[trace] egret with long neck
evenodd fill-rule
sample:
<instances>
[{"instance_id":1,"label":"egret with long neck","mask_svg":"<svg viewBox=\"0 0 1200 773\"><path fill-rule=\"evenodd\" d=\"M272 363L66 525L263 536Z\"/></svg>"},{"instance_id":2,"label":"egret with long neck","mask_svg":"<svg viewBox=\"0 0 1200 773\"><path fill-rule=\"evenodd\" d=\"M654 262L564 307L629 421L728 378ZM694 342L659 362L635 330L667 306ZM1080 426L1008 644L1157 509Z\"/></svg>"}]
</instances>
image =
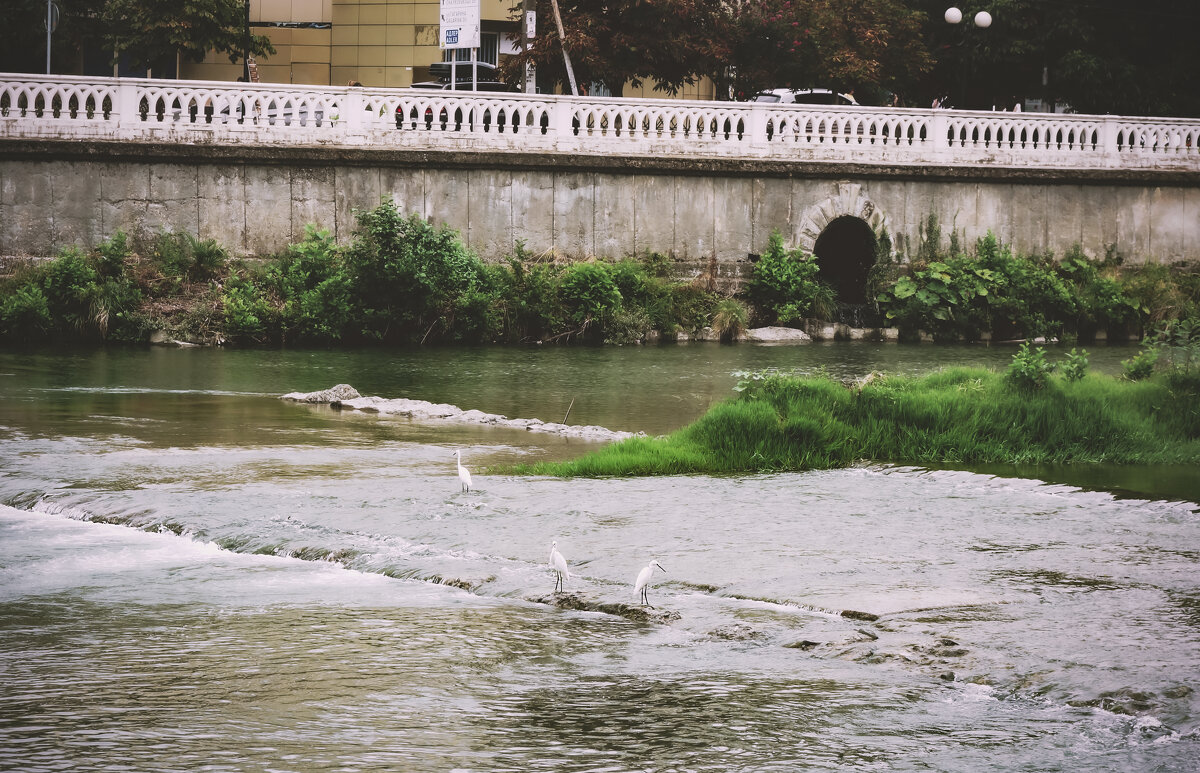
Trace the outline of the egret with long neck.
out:
<instances>
[{"instance_id":1,"label":"egret with long neck","mask_svg":"<svg viewBox=\"0 0 1200 773\"><path fill-rule=\"evenodd\" d=\"M552 541L549 564L556 571L556 578L555 593L562 591L565 586L565 580L570 578L568 566L566 561L562 554L557 550L557 542Z\"/></svg>"},{"instance_id":2,"label":"egret with long neck","mask_svg":"<svg viewBox=\"0 0 1200 773\"><path fill-rule=\"evenodd\" d=\"M457 461L457 472L462 488L462 492L468 492L472 485L472 479L469 470L461 464L461 450L456 450L455 453Z\"/></svg>"},{"instance_id":3,"label":"egret with long neck","mask_svg":"<svg viewBox=\"0 0 1200 773\"><path fill-rule=\"evenodd\" d=\"M635 593L640 594L641 602L644 606L649 606L647 594L648 586L654 570L656 568L666 573L665 568L656 560L651 560L649 564L639 572L635 585Z\"/></svg>"}]
</instances>

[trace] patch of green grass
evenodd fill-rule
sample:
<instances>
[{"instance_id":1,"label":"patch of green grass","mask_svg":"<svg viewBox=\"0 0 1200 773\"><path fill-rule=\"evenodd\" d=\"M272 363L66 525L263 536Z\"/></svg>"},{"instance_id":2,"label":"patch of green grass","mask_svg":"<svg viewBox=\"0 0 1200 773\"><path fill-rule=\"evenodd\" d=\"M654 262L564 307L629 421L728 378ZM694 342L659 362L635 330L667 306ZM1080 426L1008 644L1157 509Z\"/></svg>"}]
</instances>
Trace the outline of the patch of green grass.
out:
<instances>
[{"instance_id":1,"label":"patch of green grass","mask_svg":"<svg viewBox=\"0 0 1200 773\"><path fill-rule=\"evenodd\" d=\"M734 398L716 406L694 423L663 438L634 438L570 461L522 466L516 472L568 477L633 476L697 473L726 473L838 468L862 461L927 464L1171 464L1200 462L1200 383L1161 376L1135 383L1092 374L1073 381L1053 379L1037 392L1012 388L1001 375L986 370L958 368L919 377L884 377L852 390L828 378L770 376Z\"/></svg>"}]
</instances>

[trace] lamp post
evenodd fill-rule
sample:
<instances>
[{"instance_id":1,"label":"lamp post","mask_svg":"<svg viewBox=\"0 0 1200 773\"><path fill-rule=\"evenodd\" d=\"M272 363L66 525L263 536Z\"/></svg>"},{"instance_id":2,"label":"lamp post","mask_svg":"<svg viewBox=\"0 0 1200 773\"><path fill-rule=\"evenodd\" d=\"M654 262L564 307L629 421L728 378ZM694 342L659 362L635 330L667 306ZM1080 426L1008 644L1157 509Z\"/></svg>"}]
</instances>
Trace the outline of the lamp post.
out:
<instances>
[{"instance_id":1,"label":"lamp post","mask_svg":"<svg viewBox=\"0 0 1200 773\"><path fill-rule=\"evenodd\" d=\"M955 107L965 108L967 93L967 85L969 74L973 67L972 54L968 51L964 55L964 63L962 79L962 86L960 95L961 103L956 103ZM951 25L963 24L964 14L958 7L950 6L944 13L944 20ZM973 18L972 22L975 28L984 29L990 27L992 20L991 14L986 11L979 11ZM962 38L960 42L960 48L965 48L966 38L970 25L964 24L962 31Z\"/></svg>"}]
</instances>

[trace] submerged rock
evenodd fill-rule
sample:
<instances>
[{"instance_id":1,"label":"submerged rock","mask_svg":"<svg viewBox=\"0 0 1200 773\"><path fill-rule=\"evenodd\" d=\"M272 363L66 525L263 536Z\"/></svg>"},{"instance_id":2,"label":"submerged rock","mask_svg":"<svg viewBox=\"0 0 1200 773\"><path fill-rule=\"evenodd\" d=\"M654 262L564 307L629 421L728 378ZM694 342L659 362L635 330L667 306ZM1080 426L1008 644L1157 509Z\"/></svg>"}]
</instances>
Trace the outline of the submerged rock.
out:
<instances>
[{"instance_id":1,"label":"submerged rock","mask_svg":"<svg viewBox=\"0 0 1200 773\"><path fill-rule=\"evenodd\" d=\"M598 612L617 616L639 622L669 623L680 619L679 613L672 610L661 609L615 601L607 601L581 592L558 592L527 598L531 602L550 605L563 609Z\"/></svg>"},{"instance_id":2,"label":"submerged rock","mask_svg":"<svg viewBox=\"0 0 1200 773\"><path fill-rule=\"evenodd\" d=\"M871 613L854 610L843 610L840 614L841 617L854 620L869 622L873 622L879 620L879 616Z\"/></svg>"},{"instance_id":3,"label":"submerged rock","mask_svg":"<svg viewBox=\"0 0 1200 773\"><path fill-rule=\"evenodd\" d=\"M294 392L283 395L282 399L291 401L317 404L335 402L356 399L361 397L360 393L350 385L340 384L325 390L307 393L300 393Z\"/></svg>"},{"instance_id":4,"label":"submerged rock","mask_svg":"<svg viewBox=\"0 0 1200 773\"><path fill-rule=\"evenodd\" d=\"M722 626L711 631L708 634L709 638L732 641L738 641L757 640L765 637L765 633L746 624L742 623L733 623L733 624Z\"/></svg>"},{"instance_id":5,"label":"submerged rock","mask_svg":"<svg viewBox=\"0 0 1200 773\"><path fill-rule=\"evenodd\" d=\"M282 399L298 402L317 404L325 403L336 409L400 416L417 420L431 421L435 420L496 426L577 438L598 442L610 442L646 434L617 431L590 425L570 425L546 422L536 419L510 419L500 414L490 414L477 410L464 410L456 406L402 398L386 398L375 396L363 396L350 385L341 384L326 390L307 393L291 393L283 395Z\"/></svg>"}]
</instances>

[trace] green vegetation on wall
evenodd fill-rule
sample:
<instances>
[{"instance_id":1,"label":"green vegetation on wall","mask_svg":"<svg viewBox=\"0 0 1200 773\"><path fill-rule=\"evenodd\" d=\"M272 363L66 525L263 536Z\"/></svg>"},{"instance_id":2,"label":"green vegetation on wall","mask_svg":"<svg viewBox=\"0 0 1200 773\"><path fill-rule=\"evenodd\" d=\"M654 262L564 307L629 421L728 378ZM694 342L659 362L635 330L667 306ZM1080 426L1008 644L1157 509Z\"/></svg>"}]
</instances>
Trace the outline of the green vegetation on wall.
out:
<instances>
[{"instance_id":1,"label":"green vegetation on wall","mask_svg":"<svg viewBox=\"0 0 1200 773\"><path fill-rule=\"evenodd\" d=\"M959 247L956 237L944 251L936 218L930 217L923 230L925 236L911 265L891 264L884 280L877 282L876 304L888 323L898 328L902 339L916 339L922 331L939 341L978 340L987 332L996 340L1054 337L1091 341L1101 329L1114 338L1149 330L1164 320L1200 317L1200 271L1195 266L1174 268L1157 263L1125 268L1120 257L1112 253L1097 261L1086 257L1078 245L1057 261L1052 254L1018 255L990 233L978 240L971 255Z\"/></svg>"},{"instance_id":2,"label":"green vegetation on wall","mask_svg":"<svg viewBox=\"0 0 1200 773\"><path fill-rule=\"evenodd\" d=\"M657 330L665 341L709 327L729 342L748 326L774 324L803 327L811 320L832 321L837 313L834 291L822 279L814 256L787 247L776 230L736 298L723 298L714 291L715 264L691 282L670 278L671 258L653 253L612 261L570 261L530 254L520 244L504 262L487 264L463 245L456 231L401 214L387 198L376 208L356 213L357 227L349 244L339 245L328 232L310 226L301 240L274 257L258 261L229 260L221 245L180 232L130 238L120 232L90 252L68 247L56 259L25 268L0 282L0 341L78 340L145 341L156 331L195 343L265 344L558 342L635 343ZM1111 337L1139 335L1171 320L1196 320L1200 311L1200 269L1152 264L1125 268L1117 254L1089 260L1077 247L1057 261L1052 255L1019 256L989 233L966 252L953 232L945 250L936 218L930 217L910 264L895 261L886 233L879 237L875 264L868 277L877 317L909 340L926 333L941 341L1049 338L1091 340L1103 329Z\"/></svg>"}]
</instances>

